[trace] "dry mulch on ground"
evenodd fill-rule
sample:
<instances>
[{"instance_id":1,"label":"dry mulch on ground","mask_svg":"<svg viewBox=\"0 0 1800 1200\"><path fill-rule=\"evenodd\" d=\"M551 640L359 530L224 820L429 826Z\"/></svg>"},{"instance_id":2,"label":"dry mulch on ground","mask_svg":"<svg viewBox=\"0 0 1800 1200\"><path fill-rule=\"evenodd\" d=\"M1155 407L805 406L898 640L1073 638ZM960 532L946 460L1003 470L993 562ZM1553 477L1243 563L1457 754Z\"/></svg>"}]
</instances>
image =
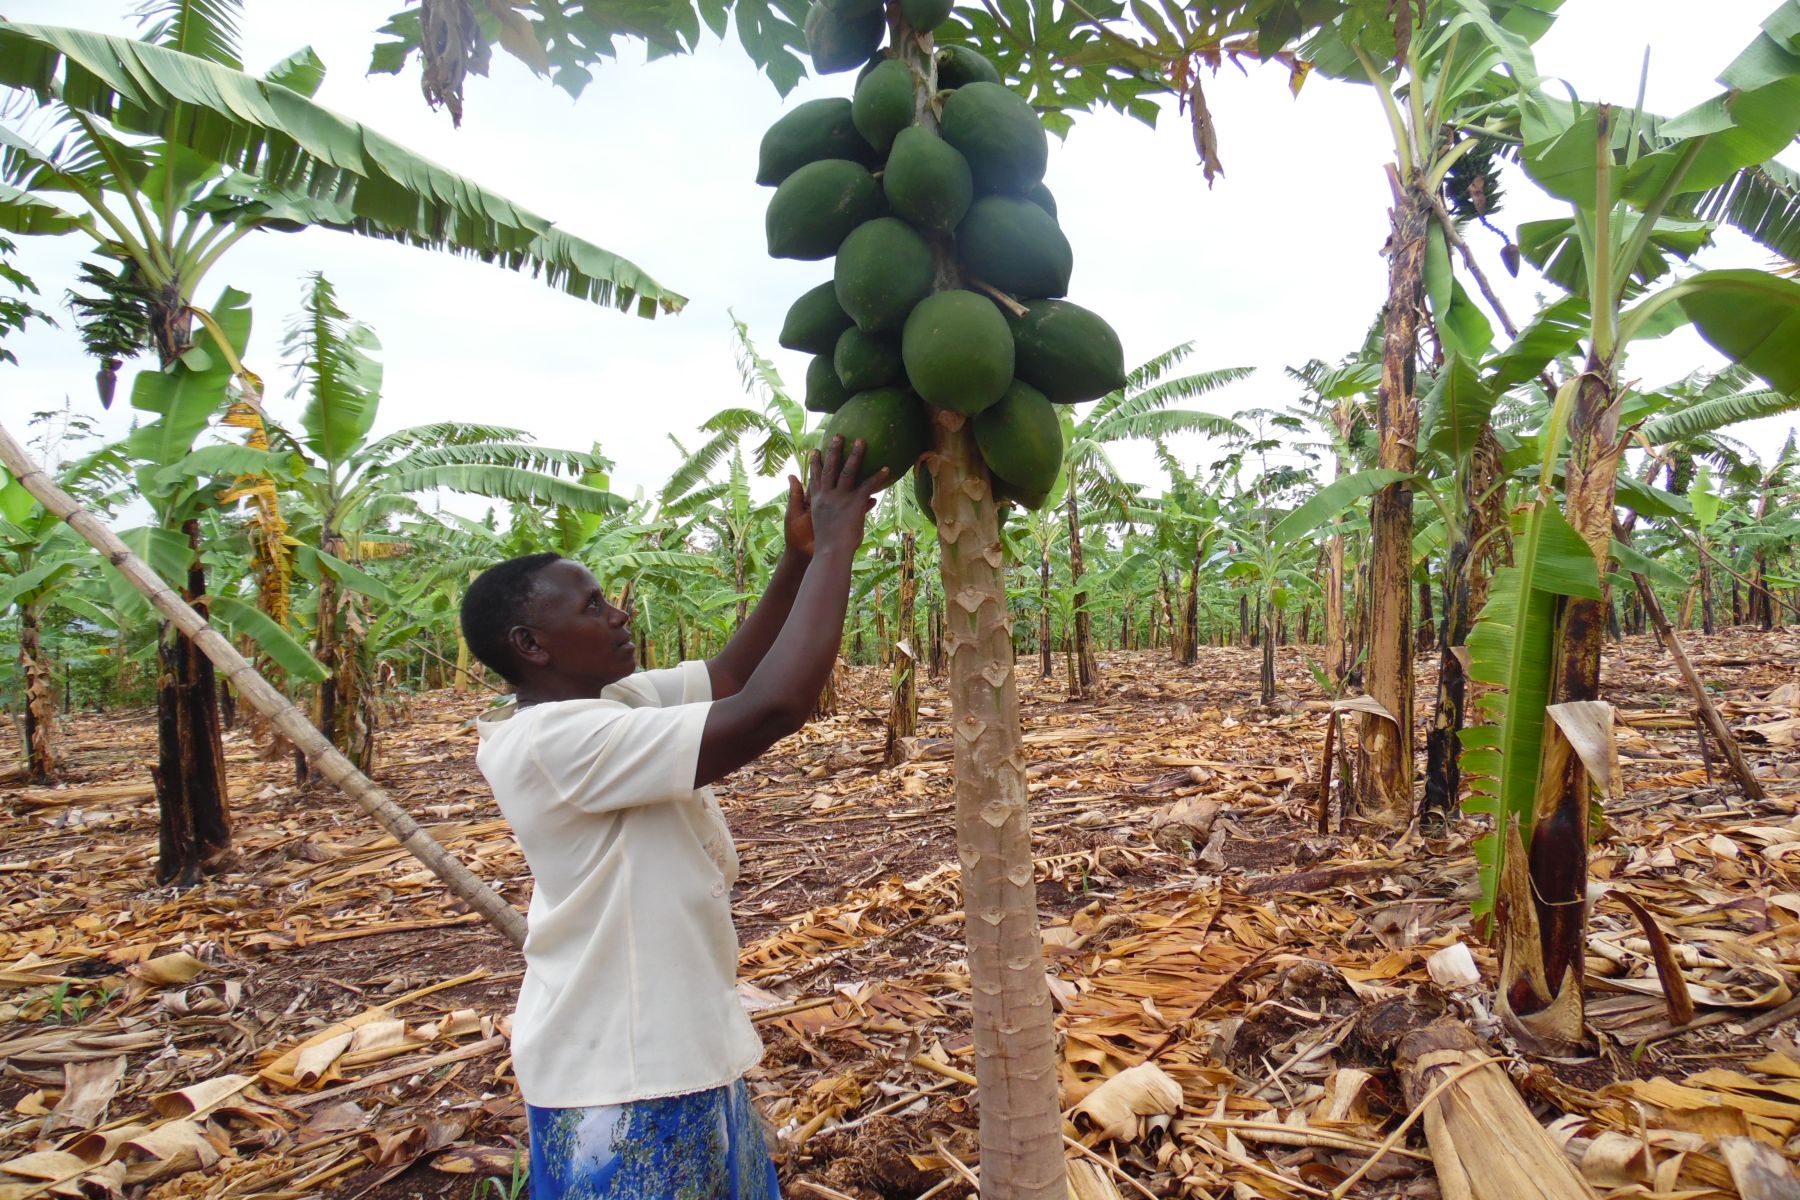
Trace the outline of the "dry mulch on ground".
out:
<instances>
[{"instance_id":1,"label":"dry mulch on ground","mask_svg":"<svg viewBox=\"0 0 1800 1200\"><path fill-rule=\"evenodd\" d=\"M238 848L206 885L184 893L148 887L156 843L148 714L77 715L65 728L73 779L59 790L9 786L0 828L0 1195L119 1193L157 1197L468 1196L484 1178L509 1185L524 1132L504 1041L519 958L328 786L296 791L291 763L259 760L247 731L227 735ZM1102 655L1109 690L1073 704L1027 660L1020 669L1047 961L1058 1018L1072 1155L1097 1196L1327 1196L1372 1157L1408 1107L1391 1064L1397 1034L1448 1012L1505 1051L1490 1009L1495 959L1468 915L1476 886L1468 822L1440 840L1358 826L1317 833L1319 762L1326 714L1301 650L1282 649L1278 705L1256 704L1257 652L1208 647L1194 668L1145 652ZM1592 1056L1506 1067L1538 1118L1601 1195L1770 1198L1745 1155L1761 1146L1792 1159L1800 1093L1794 985L1799 966L1800 636L1732 629L1691 648L1773 798L1752 805L1717 780L1671 662L1643 638L1609 654L1605 694L1619 709L1624 792L1608 803L1589 953ZM910 762L882 769L884 675L854 670L841 708L720 789L745 862L736 897L744 994L769 1050L752 1086L779 1137L785 1187L791 1197L964 1197L977 1162L945 699L929 684ZM523 863L473 766L473 717L492 697L441 692L414 698L394 713L375 777L444 843L521 907L530 889ZM1432 1197L1439 1185L1417 1129L1356 1182L1354 1195ZM1645 935L1619 896L1635 898L1667 934L1699 1013L1688 1026L1671 1027ZM1102 1082L1153 1063L1141 1117L1119 1117Z\"/></svg>"}]
</instances>

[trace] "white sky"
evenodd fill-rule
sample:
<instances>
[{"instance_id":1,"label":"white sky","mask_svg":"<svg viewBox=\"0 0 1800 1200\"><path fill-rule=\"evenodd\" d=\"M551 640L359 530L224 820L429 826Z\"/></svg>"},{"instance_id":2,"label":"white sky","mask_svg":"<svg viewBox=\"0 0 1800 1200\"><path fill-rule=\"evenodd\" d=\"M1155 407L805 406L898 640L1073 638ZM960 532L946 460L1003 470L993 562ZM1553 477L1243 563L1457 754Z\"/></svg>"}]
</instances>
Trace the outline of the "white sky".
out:
<instances>
[{"instance_id":1,"label":"white sky","mask_svg":"<svg viewBox=\"0 0 1800 1200\"><path fill-rule=\"evenodd\" d=\"M257 71L310 42L331 68L319 99L622 255L691 300L684 314L650 321L584 304L527 277L484 264L321 231L247 238L209 275L197 298L209 305L226 283L251 293L257 318L246 363L264 376L274 414L297 417L277 348L309 269L325 270L349 312L375 326L384 345L385 399L376 433L443 418L502 423L528 429L544 444L585 448L595 440L616 463L614 489L653 491L678 463L668 433L694 444L706 415L741 401L727 309L735 310L798 393L806 360L774 344L792 298L828 276L829 265L768 259L761 220L770 191L752 184L758 139L786 106L734 42L707 41L696 55L644 64L641 46L601 69L578 103L497 51L491 79L470 79L462 130L421 100L416 62L405 76L364 76L375 29L399 1L248 2L244 60ZM1187 124L1169 108L1156 132L1112 112L1081 116L1066 143L1053 141L1048 176L1077 259L1070 298L1103 314L1120 333L1132 364L1192 338L1195 369L1252 364L1258 375L1210 399L1213 411L1286 403L1296 395L1281 369L1315 356L1334 360L1355 347L1385 294L1387 131L1372 91L1314 78L1292 99L1283 69L1250 67L1207 81L1227 175L1209 191L1197 166ZM1632 102L1645 43L1653 48L1648 107L1672 114L1718 91L1713 78L1750 39L1772 0L1709 0L1703 21L1688 0L1570 0L1537 54L1542 72L1570 80L1583 98ZM79 410L98 414L92 372L60 300L86 245L77 236L22 240L19 261L58 309L60 329L36 329L10 343L22 362L0 389L0 415L17 433L27 412L72 399ZM10 0L7 19L132 32L126 0ZM1643 349L1626 374L1654 384L1719 361L1699 339L1686 333ZM1519 323L1530 317L1539 285L1500 270L1497 239L1478 229L1471 241ZM1515 178L1498 225L1559 213ZM1766 265L1762 250L1728 233L1707 265ZM849 91L851 74L805 80L786 103ZM1118 455L1126 474L1156 487L1162 479L1147 448ZM103 428L121 434L131 421L129 367ZM1777 446L1789 422L1776 418L1749 432L1765 454ZM1198 438L1179 447L1189 460L1208 457Z\"/></svg>"}]
</instances>

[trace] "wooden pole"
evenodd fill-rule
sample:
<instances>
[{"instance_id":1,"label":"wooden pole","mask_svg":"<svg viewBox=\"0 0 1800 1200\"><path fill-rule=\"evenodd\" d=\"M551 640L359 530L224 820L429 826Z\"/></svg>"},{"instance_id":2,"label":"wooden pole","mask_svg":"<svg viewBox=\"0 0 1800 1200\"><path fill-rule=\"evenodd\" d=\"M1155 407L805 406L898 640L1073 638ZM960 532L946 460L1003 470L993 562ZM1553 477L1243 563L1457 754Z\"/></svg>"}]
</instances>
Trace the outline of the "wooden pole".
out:
<instances>
[{"instance_id":1,"label":"wooden pole","mask_svg":"<svg viewBox=\"0 0 1800 1200\"><path fill-rule=\"evenodd\" d=\"M334 747L292 703L261 676L237 650L138 557L98 517L61 489L32 459L4 427L0 425L0 462L52 514L72 527L210 659L242 696L304 753L314 772L336 785L473 910L492 924L517 948L523 945L527 925L522 915L418 825L416 821Z\"/></svg>"},{"instance_id":2,"label":"wooden pole","mask_svg":"<svg viewBox=\"0 0 1800 1200\"><path fill-rule=\"evenodd\" d=\"M1700 718L1725 758L1740 789L1749 800L1766 799L1766 792L1743 756L1742 750L1707 693L1703 682L1687 656L1676 632L1670 624L1647 578L1634 572L1633 578L1646 611L1661 640L1670 653L1685 681L1698 710Z\"/></svg>"}]
</instances>

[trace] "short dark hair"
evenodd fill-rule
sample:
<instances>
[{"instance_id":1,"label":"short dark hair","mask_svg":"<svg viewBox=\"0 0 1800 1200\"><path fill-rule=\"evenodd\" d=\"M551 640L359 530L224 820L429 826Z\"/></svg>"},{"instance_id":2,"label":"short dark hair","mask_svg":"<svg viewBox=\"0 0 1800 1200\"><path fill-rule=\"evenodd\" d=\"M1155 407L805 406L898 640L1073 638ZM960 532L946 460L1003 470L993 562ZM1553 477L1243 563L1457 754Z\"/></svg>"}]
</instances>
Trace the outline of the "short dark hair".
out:
<instances>
[{"instance_id":1,"label":"short dark hair","mask_svg":"<svg viewBox=\"0 0 1800 1200\"><path fill-rule=\"evenodd\" d=\"M470 585L463 598L460 611L462 633L472 655L509 682L517 683L517 661L509 641L510 630L521 623L534 594L536 577L544 568L563 559L561 554L546 552L513 558L488 567Z\"/></svg>"}]
</instances>

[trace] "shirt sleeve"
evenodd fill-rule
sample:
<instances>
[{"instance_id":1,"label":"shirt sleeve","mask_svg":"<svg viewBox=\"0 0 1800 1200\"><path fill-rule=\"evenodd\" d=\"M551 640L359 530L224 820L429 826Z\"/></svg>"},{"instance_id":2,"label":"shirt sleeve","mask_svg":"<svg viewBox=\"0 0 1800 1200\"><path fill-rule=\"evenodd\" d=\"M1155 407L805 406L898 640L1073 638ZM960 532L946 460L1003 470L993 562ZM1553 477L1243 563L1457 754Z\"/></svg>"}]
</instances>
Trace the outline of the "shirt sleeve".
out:
<instances>
[{"instance_id":1,"label":"shirt sleeve","mask_svg":"<svg viewBox=\"0 0 1800 1200\"><path fill-rule=\"evenodd\" d=\"M602 695L634 707L666 707L705 702L713 700L709 670L703 660L687 660L675 667L641 672L608 687Z\"/></svg>"},{"instance_id":2,"label":"shirt sleeve","mask_svg":"<svg viewBox=\"0 0 1800 1200\"><path fill-rule=\"evenodd\" d=\"M583 811L597 813L686 799L695 793L695 772L709 704L703 702L661 707L627 708L603 701L593 705L562 705L567 711L550 714L534 740L533 755L544 779L560 801Z\"/></svg>"}]
</instances>

